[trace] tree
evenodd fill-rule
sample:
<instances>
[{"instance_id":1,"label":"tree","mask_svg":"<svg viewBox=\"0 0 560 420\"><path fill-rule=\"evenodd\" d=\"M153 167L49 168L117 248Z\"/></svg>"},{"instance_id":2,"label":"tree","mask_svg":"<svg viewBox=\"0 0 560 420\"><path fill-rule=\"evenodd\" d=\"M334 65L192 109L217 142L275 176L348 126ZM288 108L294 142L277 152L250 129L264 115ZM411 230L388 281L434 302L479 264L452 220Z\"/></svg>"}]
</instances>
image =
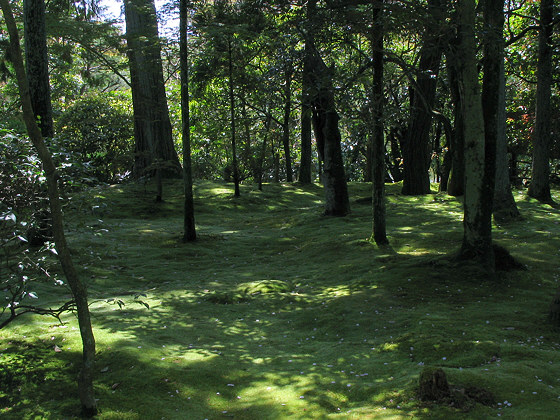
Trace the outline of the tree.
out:
<instances>
[{"instance_id":1,"label":"tree","mask_svg":"<svg viewBox=\"0 0 560 420\"><path fill-rule=\"evenodd\" d=\"M417 80L411 90L411 111L410 120L403 147L404 171L402 194L413 195L430 194L429 168L430 164L429 137L432 119L432 110L435 100L436 87L443 47L443 39L440 27L444 21L444 0L428 0L428 20L423 37Z\"/></svg>"},{"instance_id":2,"label":"tree","mask_svg":"<svg viewBox=\"0 0 560 420\"><path fill-rule=\"evenodd\" d=\"M383 92L383 38L384 34L383 13L383 0L379 0L373 4L373 21L371 39L372 44L373 76L372 101L373 113L372 136L373 188L373 238L378 245L387 245L389 242L386 235L386 216L385 193L385 148L384 135L383 112L384 95Z\"/></svg>"},{"instance_id":3,"label":"tree","mask_svg":"<svg viewBox=\"0 0 560 420\"><path fill-rule=\"evenodd\" d=\"M312 57L312 76L314 93L311 100L313 115L312 120L319 157L323 164L323 170L322 179L325 191L325 215L338 216L346 216L350 211L350 207L341 147L341 136L338 124L339 118L335 105L334 92L332 80L332 68L327 67L315 47Z\"/></svg>"},{"instance_id":4,"label":"tree","mask_svg":"<svg viewBox=\"0 0 560 420\"><path fill-rule=\"evenodd\" d=\"M181 102L182 124L183 158L183 169L184 191L185 196L184 203L184 233L183 240L186 242L196 240L196 232L194 214L193 183L192 174L191 151L190 128L190 115L189 108L190 104L188 83L189 83L188 23L189 11L189 7L188 0L180 0L180 57L181 79Z\"/></svg>"},{"instance_id":5,"label":"tree","mask_svg":"<svg viewBox=\"0 0 560 420\"><path fill-rule=\"evenodd\" d=\"M306 9L306 23L305 28L308 32L304 40L305 44L303 54L303 65L301 83L302 87L301 92L301 157L298 181L303 184L310 184L312 180L312 173L311 169L312 161L312 144L311 137L312 123L311 94L311 66L312 48L310 43L315 37L315 10L316 0L309 0Z\"/></svg>"},{"instance_id":6,"label":"tree","mask_svg":"<svg viewBox=\"0 0 560 420\"><path fill-rule=\"evenodd\" d=\"M33 109L35 117L38 121L43 137L53 137L54 133L49 77L47 43L45 21L45 5L44 0L24 0L23 4L24 8L24 33L26 72L30 87L30 92Z\"/></svg>"},{"instance_id":7,"label":"tree","mask_svg":"<svg viewBox=\"0 0 560 420\"><path fill-rule=\"evenodd\" d=\"M494 218L501 223L517 218L520 214L511 191L507 158L506 119L505 111L506 105L505 101L504 40L503 34L504 18L504 0L484 0L484 55L483 64L484 68L483 89L482 97L485 127L485 140L487 148L487 159L494 159L496 167L493 206ZM495 150L494 157L488 150Z\"/></svg>"},{"instance_id":8,"label":"tree","mask_svg":"<svg viewBox=\"0 0 560 420\"><path fill-rule=\"evenodd\" d=\"M284 80L283 93L284 101L282 127L282 141L284 149L286 169L286 179L288 183L293 181L290 136L290 125L292 106L292 85L293 69L292 64L288 59L284 66Z\"/></svg>"},{"instance_id":9,"label":"tree","mask_svg":"<svg viewBox=\"0 0 560 420\"><path fill-rule=\"evenodd\" d=\"M59 260L75 300L83 348L83 364L78 377L78 385L83 414L89 417L97 414L97 407L93 387L93 376L95 360L95 341L92 329L88 305L87 290L76 272L66 240L63 223L63 219L58 187L58 174L49 151L45 144L40 130L35 121L28 84L23 62L17 28L9 0L0 0L5 22L9 32L11 56L16 75L23 112L24 121L30 138L40 157L47 181L49 201L53 227L53 232L56 249Z\"/></svg>"},{"instance_id":10,"label":"tree","mask_svg":"<svg viewBox=\"0 0 560 420\"><path fill-rule=\"evenodd\" d=\"M464 123L463 128L465 143L465 183L463 232L463 241L459 257L463 259L477 260L489 271L494 271L494 251L492 245L491 217L494 182L494 163L491 156L496 152L491 149L492 145L485 145L485 136L483 111L478 78L475 35L474 31L475 21L475 0L459 0L457 5L460 27L459 40L459 47L457 51L457 62L462 63L459 72L459 81L463 102L462 114Z\"/></svg>"},{"instance_id":11,"label":"tree","mask_svg":"<svg viewBox=\"0 0 560 420\"><path fill-rule=\"evenodd\" d=\"M550 122L551 108L552 62L553 46L552 41L554 0L542 0L540 6L540 20L538 50L537 79L536 108L536 115L534 131L533 144L532 176L528 191L528 195L545 203L553 203L550 191L550 171L549 162L551 135L551 126Z\"/></svg>"},{"instance_id":12,"label":"tree","mask_svg":"<svg viewBox=\"0 0 560 420\"><path fill-rule=\"evenodd\" d=\"M133 173L135 177L143 176L155 170L158 181L157 201L162 199L161 185L162 170L168 173L176 173L180 167L178 157L174 147L165 90L155 7L152 0L125 0L124 6L126 25L126 32L134 111L134 124L136 145L134 169Z\"/></svg>"}]
</instances>

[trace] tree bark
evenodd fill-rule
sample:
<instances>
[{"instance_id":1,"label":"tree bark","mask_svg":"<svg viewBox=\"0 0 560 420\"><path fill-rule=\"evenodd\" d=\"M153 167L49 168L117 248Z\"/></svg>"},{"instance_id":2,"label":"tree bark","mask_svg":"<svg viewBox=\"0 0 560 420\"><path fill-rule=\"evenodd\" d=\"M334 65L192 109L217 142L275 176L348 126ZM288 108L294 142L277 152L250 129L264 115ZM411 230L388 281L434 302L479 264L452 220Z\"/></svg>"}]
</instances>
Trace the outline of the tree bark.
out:
<instances>
[{"instance_id":1,"label":"tree bark","mask_svg":"<svg viewBox=\"0 0 560 420\"><path fill-rule=\"evenodd\" d=\"M23 0L25 57L27 77L29 83L31 99L34 115L37 121L43 137L53 138L54 132L51 97L48 68L48 54L46 38L45 15L45 5L44 0Z\"/></svg>"},{"instance_id":2,"label":"tree bark","mask_svg":"<svg viewBox=\"0 0 560 420\"><path fill-rule=\"evenodd\" d=\"M129 60L134 111L135 151L135 161L133 171L133 175L138 178L154 171L171 175L180 173L180 164L174 146L166 96L161 58L161 50L158 32L156 12L153 0L125 0L124 6L126 26L127 49Z\"/></svg>"},{"instance_id":3,"label":"tree bark","mask_svg":"<svg viewBox=\"0 0 560 420\"><path fill-rule=\"evenodd\" d=\"M286 178L287 182L293 182L292 163L290 141L290 117L292 104L291 95L292 97L291 84L293 71L290 66L290 64L288 64L285 69L284 94L284 108L282 126L282 138L285 156L286 172Z\"/></svg>"},{"instance_id":4,"label":"tree bark","mask_svg":"<svg viewBox=\"0 0 560 420\"><path fill-rule=\"evenodd\" d=\"M30 138L41 160L47 181L49 201L52 219L54 240L59 260L75 300L83 349L83 364L78 377L78 388L83 414L89 417L93 416L98 412L93 388L93 381L95 358L95 341L92 329L88 303L86 287L81 281L75 269L66 240L63 223L63 219L58 187L58 174L49 151L45 144L40 130L36 123L31 102L30 90L25 71L22 57L16 23L8 0L0 0L5 22L10 36L10 47L12 54L12 60L16 74L22 106L24 121Z\"/></svg>"},{"instance_id":5,"label":"tree bark","mask_svg":"<svg viewBox=\"0 0 560 420\"><path fill-rule=\"evenodd\" d=\"M342 156L341 143L341 136L338 124L339 117L335 107L334 90L332 83L332 70L327 67L316 49L313 54L312 76L314 89L316 92L312 99L312 105L313 115L312 119L319 157L323 164L322 179L325 191L325 209L324 214L330 216L346 216L350 211L347 185Z\"/></svg>"},{"instance_id":6,"label":"tree bark","mask_svg":"<svg viewBox=\"0 0 560 420\"><path fill-rule=\"evenodd\" d=\"M463 224L464 228L463 241L460 253L460 259L476 260L490 272L494 272L494 253L492 245L491 215L494 181L489 163L493 151L486 148L483 112L479 88L476 53L476 45L474 29L475 21L475 0L459 0L458 5L461 33L461 40L458 52L458 62L462 63L459 72L460 79L459 84L463 101L463 112L465 148L465 174L464 219Z\"/></svg>"},{"instance_id":7,"label":"tree bark","mask_svg":"<svg viewBox=\"0 0 560 420\"><path fill-rule=\"evenodd\" d=\"M528 195L544 203L554 203L550 192L550 168L549 163L551 134L551 126L550 122L551 108L552 65L553 43L552 37L553 29L553 18L554 0L541 0L540 9L540 22L538 52L537 77L536 113L533 143L532 176L528 191Z\"/></svg>"},{"instance_id":8,"label":"tree bark","mask_svg":"<svg viewBox=\"0 0 560 420\"><path fill-rule=\"evenodd\" d=\"M505 123L505 102L502 92L502 71L504 56L504 48L503 27L504 21L503 0L485 0L483 7L484 17L484 37L483 66L484 70L482 96L485 142L485 165L484 188L487 194L492 196L492 200L485 200L483 204L484 219L489 219L491 224L491 217L493 209L493 199L495 191L496 159L498 137L506 133L499 128Z\"/></svg>"},{"instance_id":9,"label":"tree bark","mask_svg":"<svg viewBox=\"0 0 560 420\"><path fill-rule=\"evenodd\" d=\"M233 70L232 43L230 38L228 41L228 67L229 89L230 115L230 123L232 151L232 159L234 187L234 197L240 197L240 184L237 153L237 151L235 109L234 84L233 75Z\"/></svg>"},{"instance_id":10,"label":"tree bark","mask_svg":"<svg viewBox=\"0 0 560 420\"><path fill-rule=\"evenodd\" d=\"M464 146L465 141L464 136L464 127L462 110L463 106L463 100L460 94L458 69L461 67L461 63L457 61L456 51L451 51L447 54L448 68L448 73L450 84L451 99L453 104L454 122L453 134L449 146L449 152L451 155L451 168L447 188L448 194L454 196L463 196L465 188L465 169ZM462 33L459 26L458 34ZM453 49L458 47L454 44ZM459 39L454 42L458 43Z\"/></svg>"},{"instance_id":11,"label":"tree bark","mask_svg":"<svg viewBox=\"0 0 560 420\"><path fill-rule=\"evenodd\" d=\"M495 26L495 36L498 43L494 51L489 49L485 54L485 78L486 76L486 65L489 65L489 72L497 72L499 78L497 84L498 97L496 107L496 157L495 162L496 168L493 207L494 219L499 223L504 223L519 218L520 214L513 196L511 188L507 156L506 115L505 86L504 51L505 44L503 36L504 13L503 8L504 4L503 0L491 0L485 6L485 20L488 25ZM491 130L489 121L485 126L485 130ZM492 33L490 28L485 33ZM495 60L494 64L489 63ZM492 85L496 85L495 81Z\"/></svg>"},{"instance_id":12,"label":"tree bark","mask_svg":"<svg viewBox=\"0 0 560 420\"><path fill-rule=\"evenodd\" d=\"M188 4L188 0L180 0L180 58L181 80L181 113L182 117L183 165L184 201L184 231L183 242L194 242L197 238L195 224L192 170L191 152L189 98L189 72L188 29L188 17L189 11Z\"/></svg>"},{"instance_id":13,"label":"tree bark","mask_svg":"<svg viewBox=\"0 0 560 420\"><path fill-rule=\"evenodd\" d=\"M373 208L373 237L377 245L386 245L389 243L386 232L385 175L385 150L383 117L384 103L383 79L384 51L383 38L384 34L383 13L383 0L377 0L373 6L373 20L371 41L372 45L373 76L372 97L373 116L372 139L372 164L373 168L372 175L373 198L372 202Z\"/></svg>"},{"instance_id":14,"label":"tree bark","mask_svg":"<svg viewBox=\"0 0 560 420\"><path fill-rule=\"evenodd\" d=\"M310 184L312 181L312 173L311 169L312 161L312 144L311 140L312 120L311 92L312 86L312 78L311 74L312 70L312 53L311 42L314 38L314 11L316 0L309 0L307 6L307 25L308 35L305 43L303 61L302 84L301 121L301 160L298 181L303 184Z\"/></svg>"},{"instance_id":15,"label":"tree bark","mask_svg":"<svg viewBox=\"0 0 560 420\"><path fill-rule=\"evenodd\" d=\"M410 121L403 146L404 173L402 193L408 195L430 194L430 181L429 176L430 158L429 137L432 119L432 109L434 105L437 80L443 50L442 37L438 28L444 18L444 9L442 0L428 0L429 17L430 21L427 25L423 37L423 43L420 54L420 59L416 83L412 90Z\"/></svg>"}]
</instances>

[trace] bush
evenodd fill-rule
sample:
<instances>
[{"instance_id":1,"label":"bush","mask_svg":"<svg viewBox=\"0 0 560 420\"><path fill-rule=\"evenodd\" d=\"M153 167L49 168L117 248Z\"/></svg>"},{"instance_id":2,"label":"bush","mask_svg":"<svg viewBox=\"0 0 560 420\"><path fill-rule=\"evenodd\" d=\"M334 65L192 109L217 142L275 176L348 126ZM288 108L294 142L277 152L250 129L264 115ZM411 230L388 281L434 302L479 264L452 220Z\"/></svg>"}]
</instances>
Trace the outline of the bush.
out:
<instances>
[{"instance_id":1,"label":"bush","mask_svg":"<svg viewBox=\"0 0 560 420\"><path fill-rule=\"evenodd\" d=\"M30 142L26 136L20 135L13 131L0 128L0 200L6 208L11 208L17 215L28 208L34 208L45 195L44 178L39 160Z\"/></svg>"},{"instance_id":2,"label":"bush","mask_svg":"<svg viewBox=\"0 0 560 420\"><path fill-rule=\"evenodd\" d=\"M90 181L111 182L116 182L122 179L132 168L133 160L134 137L133 130L133 117L129 109L129 102L124 99L109 95L103 96L89 96L78 101L62 113L56 124L56 131L58 135L58 147L60 153L68 152L73 155L72 161L80 165L92 177Z\"/></svg>"}]
</instances>

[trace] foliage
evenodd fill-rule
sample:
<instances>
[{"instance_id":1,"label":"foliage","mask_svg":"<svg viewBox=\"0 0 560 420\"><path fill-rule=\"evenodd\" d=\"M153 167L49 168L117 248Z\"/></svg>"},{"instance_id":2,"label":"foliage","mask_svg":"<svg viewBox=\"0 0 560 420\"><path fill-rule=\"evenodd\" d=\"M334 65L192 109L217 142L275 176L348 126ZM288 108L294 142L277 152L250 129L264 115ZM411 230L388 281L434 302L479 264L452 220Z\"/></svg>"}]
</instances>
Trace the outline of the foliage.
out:
<instances>
[{"instance_id":1,"label":"foliage","mask_svg":"<svg viewBox=\"0 0 560 420\"><path fill-rule=\"evenodd\" d=\"M44 176L43 176L39 160L35 153L31 144L27 137L19 134L12 130L3 129L0 125L0 200L4 206L3 210L11 209L18 215L24 213L26 209L37 207L39 203L45 196Z\"/></svg>"},{"instance_id":2,"label":"foliage","mask_svg":"<svg viewBox=\"0 0 560 420\"><path fill-rule=\"evenodd\" d=\"M29 242L25 237L26 224L18 222L15 214L10 211L2 211L0 215L0 298L2 302L2 308L0 314L0 328L3 328L18 317L27 313L34 313L50 315L60 319L61 313L73 309L73 302L66 302L56 309L43 307L44 301L41 296L44 284L51 283L59 287L64 284L56 274L52 274L53 260L49 255L55 252L53 244L48 243L40 248L32 248L28 246ZM52 296L52 290L45 293Z\"/></svg>"},{"instance_id":3,"label":"foliage","mask_svg":"<svg viewBox=\"0 0 560 420\"><path fill-rule=\"evenodd\" d=\"M63 112L57 121L58 144L73 156L73 160L84 168L91 178L89 182L115 182L122 179L130 171L133 161L133 120L124 98L114 95L88 96L76 102Z\"/></svg>"}]
</instances>

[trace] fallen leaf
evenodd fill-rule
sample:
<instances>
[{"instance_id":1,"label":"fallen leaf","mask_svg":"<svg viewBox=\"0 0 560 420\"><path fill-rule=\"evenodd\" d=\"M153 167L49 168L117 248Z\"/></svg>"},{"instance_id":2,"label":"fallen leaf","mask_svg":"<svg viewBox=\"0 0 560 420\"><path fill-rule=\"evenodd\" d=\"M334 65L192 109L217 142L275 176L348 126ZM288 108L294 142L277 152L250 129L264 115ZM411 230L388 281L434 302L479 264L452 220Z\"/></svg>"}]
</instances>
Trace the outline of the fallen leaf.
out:
<instances>
[{"instance_id":1,"label":"fallen leaf","mask_svg":"<svg viewBox=\"0 0 560 420\"><path fill-rule=\"evenodd\" d=\"M58 352L62 352L62 349L60 348L56 345L54 345L54 351L58 353Z\"/></svg>"}]
</instances>

